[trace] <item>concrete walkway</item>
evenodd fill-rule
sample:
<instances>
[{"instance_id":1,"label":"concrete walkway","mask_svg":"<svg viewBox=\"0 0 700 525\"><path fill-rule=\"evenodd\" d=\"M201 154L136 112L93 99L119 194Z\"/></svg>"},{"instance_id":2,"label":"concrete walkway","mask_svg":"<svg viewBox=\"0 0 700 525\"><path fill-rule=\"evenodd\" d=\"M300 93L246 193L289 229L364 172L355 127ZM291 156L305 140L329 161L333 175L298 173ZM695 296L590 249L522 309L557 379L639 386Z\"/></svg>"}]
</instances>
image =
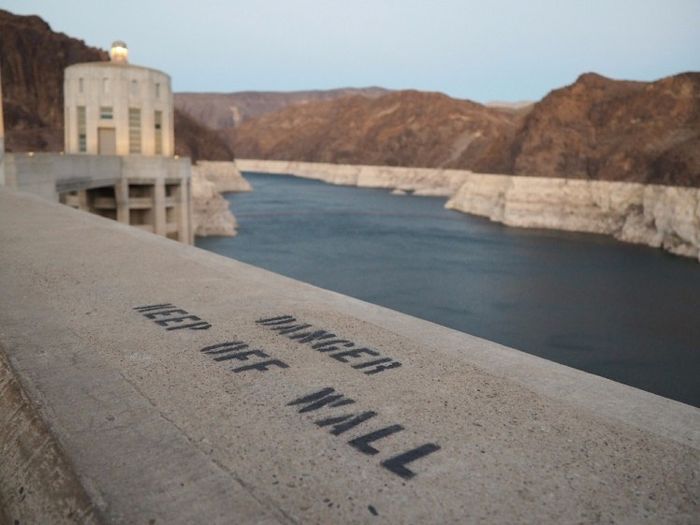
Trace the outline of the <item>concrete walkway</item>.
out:
<instances>
[{"instance_id":1,"label":"concrete walkway","mask_svg":"<svg viewBox=\"0 0 700 525\"><path fill-rule=\"evenodd\" d=\"M0 191L0 521L27 523L91 522L122 523L697 523L700 515L700 410L581 372L477 338L311 286L104 219L23 194Z\"/></svg>"}]
</instances>

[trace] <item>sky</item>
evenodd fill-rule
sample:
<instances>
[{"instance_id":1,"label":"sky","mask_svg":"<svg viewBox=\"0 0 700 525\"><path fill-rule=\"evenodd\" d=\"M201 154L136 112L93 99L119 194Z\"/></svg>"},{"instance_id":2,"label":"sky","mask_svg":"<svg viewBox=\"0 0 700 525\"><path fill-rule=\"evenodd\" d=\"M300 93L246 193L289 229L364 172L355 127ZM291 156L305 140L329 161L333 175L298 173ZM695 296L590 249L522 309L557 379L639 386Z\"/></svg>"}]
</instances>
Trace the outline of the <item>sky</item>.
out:
<instances>
[{"instance_id":1,"label":"sky","mask_svg":"<svg viewBox=\"0 0 700 525\"><path fill-rule=\"evenodd\" d=\"M120 0L0 0L0 8L19 14L38 14L56 30L84 40L89 44L107 50L114 39L127 41L131 63L157 68L171 74L175 91L216 92L247 91L280 91L372 86L442 92L454 97L482 101L537 100L553 89L573 82L581 73L593 71L613 78L651 80L685 71L700 71L700 0L247 0Z\"/></svg>"}]
</instances>

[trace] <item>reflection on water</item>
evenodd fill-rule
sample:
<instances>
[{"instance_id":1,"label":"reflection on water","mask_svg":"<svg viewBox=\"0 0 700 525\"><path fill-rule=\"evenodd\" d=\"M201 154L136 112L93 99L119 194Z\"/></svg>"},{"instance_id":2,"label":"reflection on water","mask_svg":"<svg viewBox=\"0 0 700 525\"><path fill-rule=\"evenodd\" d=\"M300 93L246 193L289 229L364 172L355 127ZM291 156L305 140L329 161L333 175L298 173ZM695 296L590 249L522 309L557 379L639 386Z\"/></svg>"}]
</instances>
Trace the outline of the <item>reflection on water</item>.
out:
<instances>
[{"instance_id":1,"label":"reflection on water","mask_svg":"<svg viewBox=\"0 0 700 525\"><path fill-rule=\"evenodd\" d=\"M444 199L391 196L388 191L340 187L290 177L247 175L255 190L251 193L228 196L241 227L238 238L199 238L196 245L285 275L495 341L552 360L700 407L700 265L692 260L676 257L655 249L619 243L603 236L511 228L443 209Z\"/></svg>"}]
</instances>

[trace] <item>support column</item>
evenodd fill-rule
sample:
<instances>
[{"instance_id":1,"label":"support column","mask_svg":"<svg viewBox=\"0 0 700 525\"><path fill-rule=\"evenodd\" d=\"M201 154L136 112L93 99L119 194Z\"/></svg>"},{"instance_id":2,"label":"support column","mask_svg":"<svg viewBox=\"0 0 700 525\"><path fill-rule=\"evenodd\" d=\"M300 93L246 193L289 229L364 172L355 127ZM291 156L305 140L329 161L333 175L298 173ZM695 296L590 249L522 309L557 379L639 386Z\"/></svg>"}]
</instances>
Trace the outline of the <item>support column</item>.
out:
<instances>
[{"instance_id":1,"label":"support column","mask_svg":"<svg viewBox=\"0 0 700 525\"><path fill-rule=\"evenodd\" d=\"M115 193L116 215L117 221L124 224L130 224L129 192L129 187L127 179L121 179L115 186Z\"/></svg>"},{"instance_id":2,"label":"support column","mask_svg":"<svg viewBox=\"0 0 700 525\"><path fill-rule=\"evenodd\" d=\"M78 205L78 209L82 211L90 211L89 207L88 194L87 190L79 190L77 195Z\"/></svg>"},{"instance_id":3,"label":"support column","mask_svg":"<svg viewBox=\"0 0 700 525\"><path fill-rule=\"evenodd\" d=\"M154 221L154 231L157 235L166 236L167 232L166 223L165 192L165 181L163 177L159 177L155 182L154 189L153 205Z\"/></svg>"},{"instance_id":4,"label":"support column","mask_svg":"<svg viewBox=\"0 0 700 525\"><path fill-rule=\"evenodd\" d=\"M188 244L194 245L195 231L193 217L193 206L192 189L191 178L187 178L184 184L186 196L186 207L187 221L189 236L189 240Z\"/></svg>"},{"instance_id":5,"label":"support column","mask_svg":"<svg viewBox=\"0 0 700 525\"><path fill-rule=\"evenodd\" d=\"M187 185L188 179L182 178L180 182L177 193L177 210L178 232L178 240L186 244L191 244L190 235L189 210L190 204L188 194L188 187Z\"/></svg>"}]
</instances>

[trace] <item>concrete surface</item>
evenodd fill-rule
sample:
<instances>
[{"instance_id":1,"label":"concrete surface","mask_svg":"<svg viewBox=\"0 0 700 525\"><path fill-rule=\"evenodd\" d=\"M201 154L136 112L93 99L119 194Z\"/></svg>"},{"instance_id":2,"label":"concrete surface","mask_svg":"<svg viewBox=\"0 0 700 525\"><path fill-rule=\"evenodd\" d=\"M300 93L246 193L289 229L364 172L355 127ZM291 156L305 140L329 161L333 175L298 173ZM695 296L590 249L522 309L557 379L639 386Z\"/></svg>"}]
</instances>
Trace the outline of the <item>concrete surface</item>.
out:
<instances>
[{"instance_id":1,"label":"concrete surface","mask_svg":"<svg viewBox=\"0 0 700 525\"><path fill-rule=\"evenodd\" d=\"M0 188L0 347L13 378L2 380L25 397L9 417L3 392L3 429L18 429L30 408L37 416L35 429L0 432L0 505L9 520L78 508L86 520L111 523L698 523L700 488L700 410L373 305L329 292L108 220ZM57 486L28 475L46 458L59 456L67 481ZM54 456L44 448L29 454L37 440L49 443ZM81 503L83 493L90 506L66 505L67 497ZM42 502L53 502L55 508L46 510Z\"/></svg>"},{"instance_id":2,"label":"concrete surface","mask_svg":"<svg viewBox=\"0 0 700 525\"><path fill-rule=\"evenodd\" d=\"M148 156L172 156L174 152L174 130L173 99L170 76L155 69L115 62L92 62L73 64L65 69L64 88L65 151L69 153L85 153L95 155L100 153L98 128L114 130L115 138L113 146L117 155L140 154ZM140 110L138 122L130 122L129 109ZM85 121L82 128L78 115L78 106L85 109ZM80 134L84 135L84 150L81 151ZM161 122L156 122L156 112L160 112ZM111 109L105 115L100 108ZM134 140L130 142L130 133Z\"/></svg>"},{"instance_id":3,"label":"concrete surface","mask_svg":"<svg viewBox=\"0 0 700 525\"><path fill-rule=\"evenodd\" d=\"M6 167L6 183L9 187L37 195L49 200L57 201L60 194L66 192L114 186L121 178L122 170L122 159L117 156L67 155L56 153L11 153L6 155L5 161Z\"/></svg>"},{"instance_id":4,"label":"concrete surface","mask_svg":"<svg viewBox=\"0 0 700 525\"><path fill-rule=\"evenodd\" d=\"M60 201L67 205L133 225L154 233L176 239L189 244L194 243L194 231L192 227L191 171L189 159L159 156L127 155L120 156L50 153L16 153L6 155L7 187L36 195L51 201Z\"/></svg>"}]
</instances>

